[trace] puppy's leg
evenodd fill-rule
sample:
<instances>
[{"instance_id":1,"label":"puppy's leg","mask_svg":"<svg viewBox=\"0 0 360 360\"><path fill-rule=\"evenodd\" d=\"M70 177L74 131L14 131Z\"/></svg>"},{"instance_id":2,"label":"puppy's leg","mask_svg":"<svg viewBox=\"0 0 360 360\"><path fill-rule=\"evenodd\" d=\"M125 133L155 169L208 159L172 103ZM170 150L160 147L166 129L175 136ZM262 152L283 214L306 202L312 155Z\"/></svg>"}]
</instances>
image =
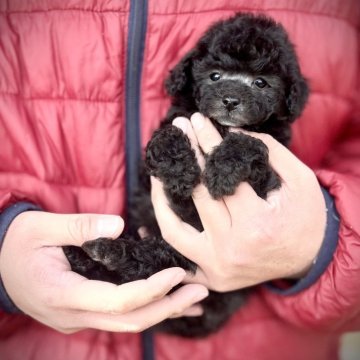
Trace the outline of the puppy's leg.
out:
<instances>
[{"instance_id":1,"label":"puppy's leg","mask_svg":"<svg viewBox=\"0 0 360 360\"><path fill-rule=\"evenodd\" d=\"M158 178L163 182L164 190L168 197L176 201L180 199L190 199L195 186L200 183L200 179L201 171L196 159L195 153L191 146L189 139L181 130L174 126L169 125L160 129L155 132L146 149L146 164L152 175Z\"/></svg>"},{"instance_id":2,"label":"puppy's leg","mask_svg":"<svg viewBox=\"0 0 360 360\"><path fill-rule=\"evenodd\" d=\"M177 252L161 238L149 237L142 240L136 240L131 238L114 240L103 238L85 242L82 248L88 256L103 266L112 274L113 282L120 284L140 279L144 279L164 269L171 267L180 267L193 273L196 271L196 265Z\"/></svg>"},{"instance_id":3,"label":"puppy's leg","mask_svg":"<svg viewBox=\"0 0 360 360\"><path fill-rule=\"evenodd\" d=\"M74 246L64 246L63 250L71 266L71 270L87 278L94 280L99 280L111 282L116 282L116 279L114 277L114 273L110 272L107 268L100 263L95 261L84 252L80 247Z\"/></svg>"},{"instance_id":4,"label":"puppy's leg","mask_svg":"<svg viewBox=\"0 0 360 360\"><path fill-rule=\"evenodd\" d=\"M209 156L206 163L204 174L204 181L211 195L215 198L234 194L237 187L241 182L245 181L249 183L260 197L266 198L268 192L272 190L280 187L281 183L278 176L269 164L268 149L264 143L260 140L241 133L229 133L224 139L222 143L217 147L213 151Z\"/></svg>"}]
</instances>

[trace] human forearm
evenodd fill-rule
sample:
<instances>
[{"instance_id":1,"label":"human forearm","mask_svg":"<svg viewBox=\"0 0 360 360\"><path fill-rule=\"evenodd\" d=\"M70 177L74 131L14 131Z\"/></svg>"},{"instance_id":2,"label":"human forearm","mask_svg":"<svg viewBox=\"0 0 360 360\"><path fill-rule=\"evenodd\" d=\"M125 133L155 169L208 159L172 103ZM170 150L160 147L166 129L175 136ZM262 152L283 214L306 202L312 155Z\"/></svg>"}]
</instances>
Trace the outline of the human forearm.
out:
<instances>
[{"instance_id":1,"label":"human forearm","mask_svg":"<svg viewBox=\"0 0 360 360\"><path fill-rule=\"evenodd\" d=\"M331 261L319 278L309 287L299 292L285 296L281 294L277 294L264 288L263 292L264 298L280 317L289 322L304 327L316 328L325 330L340 329L352 321L355 325L354 319L360 310L360 266L360 233L358 215L360 211L360 203L359 180L356 176L352 176L325 171L318 172L321 183L329 189L331 193L335 195L335 202L340 218L338 243Z\"/></svg>"}]
</instances>

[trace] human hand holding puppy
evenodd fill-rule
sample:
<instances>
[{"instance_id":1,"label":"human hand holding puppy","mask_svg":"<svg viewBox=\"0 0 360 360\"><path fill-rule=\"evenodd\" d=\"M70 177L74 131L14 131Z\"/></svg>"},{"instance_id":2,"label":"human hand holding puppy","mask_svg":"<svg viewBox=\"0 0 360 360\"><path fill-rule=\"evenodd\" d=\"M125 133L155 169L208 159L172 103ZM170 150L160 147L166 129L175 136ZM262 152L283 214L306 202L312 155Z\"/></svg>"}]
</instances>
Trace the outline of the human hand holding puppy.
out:
<instances>
[{"instance_id":1,"label":"human hand holding puppy","mask_svg":"<svg viewBox=\"0 0 360 360\"><path fill-rule=\"evenodd\" d=\"M241 183L234 194L214 201L203 184L198 185L193 194L193 199L205 231L200 232L180 220L168 206L160 181L153 179L152 198L156 214L164 239L176 249L199 266L196 275L187 279L192 282L198 282L216 291L229 291L246 287L274 279L287 278L300 278L308 271L320 248L324 236L326 220L325 202L318 182L313 172L288 150L269 135L254 133L248 133L264 142L269 149L269 156L271 165L281 178L282 184L281 188L270 193L266 200L261 199L247 183ZM205 164L200 149L207 154L223 140L208 119L197 113L192 116L191 123L185 118L174 119L174 124L187 134L196 152L200 166Z\"/></svg>"},{"instance_id":2,"label":"human hand holding puppy","mask_svg":"<svg viewBox=\"0 0 360 360\"><path fill-rule=\"evenodd\" d=\"M9 296L18 308L28 315L49 326L64 333L72 333L87 328L95 328L110 331L139 332L169 317L182 315L195 316L202 312L198 305L191 306L207 295L207 290L201 285L191 284L183 286L171 294L167 295L170 289L181 282L185 275L185 271L179 268L171 268L158 272L147 279L130 282L119 286L101 281L89 280L72 271L61 246L66 245L80 245L86 240L100 236L115 238L121 234L124 224L119 216L88 214L58 214L35 211L28 211L22 213L15 218L8 229L0 255L0 271L2 280Z\"/></svg>"}]
</instances>

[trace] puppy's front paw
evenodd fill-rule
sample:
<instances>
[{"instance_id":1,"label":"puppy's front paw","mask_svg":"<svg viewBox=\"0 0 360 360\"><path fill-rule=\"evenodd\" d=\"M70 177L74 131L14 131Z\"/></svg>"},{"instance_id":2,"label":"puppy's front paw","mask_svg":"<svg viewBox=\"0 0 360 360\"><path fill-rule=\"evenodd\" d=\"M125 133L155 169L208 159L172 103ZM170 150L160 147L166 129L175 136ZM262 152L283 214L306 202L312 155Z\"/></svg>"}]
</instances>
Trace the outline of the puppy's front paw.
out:
<instances>
[{"instance_id":1,"label":"puppy's front paw","mask_svg":"<svg viewBox=\"0 0 360 360\"><path fill-rule=\"evenodd\" d=\"M201 171L196 159L195 153L191 146L189 139L181 130L174 126L170 125L156 131L153 136L146 149L146 164L152 175L160 179L163 183L165 192L172 198L190 198L193 190L196 185L200 183L200 179Z\"/></svg>"},{"instance_id":2,"label":"puppy's front paw","mask_svg":"<svg viewBox=\"0 0 360 360\"><path fill-rule=\"evenodd\" d=\"M240 133L229 133L218 147L216 147L207 159L204 175L204 181L210 193L215 199L234 194L237 187L241 182L246 181L253 187L258 196L265 198L268 192L280 186L280 179L270 166L268 156L268 150L265 144L260 140L250 136Z\"/></svg>"},{"instance_id":3,"label":"puppy's front paw","mask_svg":"<svg viewBox=\"0 0 360 360\"><path fill-rule=\"evenodd\" d=\"M140 241L130 238L120 238L115 240L103 238L85 242L82 246L82 248L90 258L97 262L107 269L112 278L112 282L119 284L146 278L164 269L171 267L181 267L195 274L196 265L176 251L167 243L162 238L150 237Z\"/></svg>"}]
</instances>

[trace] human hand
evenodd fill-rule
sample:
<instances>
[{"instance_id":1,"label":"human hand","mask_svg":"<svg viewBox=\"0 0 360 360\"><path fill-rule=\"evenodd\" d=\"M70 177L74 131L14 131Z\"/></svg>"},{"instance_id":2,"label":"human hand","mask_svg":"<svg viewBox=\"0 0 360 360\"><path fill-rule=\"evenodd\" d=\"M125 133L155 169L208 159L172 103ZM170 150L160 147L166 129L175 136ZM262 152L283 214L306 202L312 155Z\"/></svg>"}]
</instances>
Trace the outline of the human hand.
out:
<instances>
[{"instance_id":1,"label":"human hand","mask_svg":"<svg viewBox=\"0 0 360 360\"><path fill-rule=\"evenodd\" d=\"M193 305L208 295L205 286L193 284L185 285L170 295L166 295L170 289L181 282L185 276L185 271L180 268L170 268L155 274L147 279L131 282L118 286L106 282L89 280L71 271L70 266L61 247L65 245L74 245L81 246L86 240L102 237L117 238L123 230L123 221L119 216L83 214L79 215L61 215L43 212L31 211L22 213L15 218L8 229L0 255L0 272L5 287L10 297L18 308L35 319L61 332L70 333L86 328L95 328L108 331L127 332L139 332L167 318L183 315L192 316L200 315L202 311L199 305Z\"/></svg>"},{"instance_id":2,"label":"human hand","mask_svg":"<svg viewBox=\"0 0 360 360\"><path fill-rule=\"evenodd\" d=\"M193 199L205 231L200 232L180 220L168 205L160 181L152 178L152 198L155 211L164 239L181 253L200 266L194 277L188 276L187 281L200 283L215 291L229 291L254 285L270 280L284 278L299 278L308 271L320 248L324 236L326 219L326 207L320 187L313 172L287 149L267 134L246 133L263 141L269 149L269 157L271 165L280 177L282 182L281 188L271 192L265 201L259 197L247 183L241 183L234 194L215 201L210 195L204 185L200 184L193 193ZM180 128L187 134L198 157L200 166L204 166L204 160L200 150L207 154L223 140L209 120L198 113L191 116L191 123L185 118L177 118L173 124Z\"/></svg>"}]
</instances>

